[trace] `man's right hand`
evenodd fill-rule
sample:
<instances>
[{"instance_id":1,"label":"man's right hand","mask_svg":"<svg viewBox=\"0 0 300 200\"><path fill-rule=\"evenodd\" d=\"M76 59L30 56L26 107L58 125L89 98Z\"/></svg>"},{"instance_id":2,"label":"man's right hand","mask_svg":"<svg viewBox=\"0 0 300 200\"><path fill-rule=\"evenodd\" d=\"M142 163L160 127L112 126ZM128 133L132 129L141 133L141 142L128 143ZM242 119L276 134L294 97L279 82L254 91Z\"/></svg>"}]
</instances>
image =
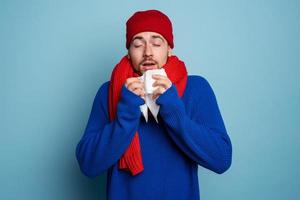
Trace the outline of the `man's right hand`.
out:
<instances>
[{"instance_id":1,"label":"man's right hand","mask_svg":"<svg viewBox=\"0 0 300 200\"><path fill-rule=\"evenodd\" d=\"M127 79L126 79L125 83L125 87L129 90L131 91L145 100L145 95L144 84L140 79L139 81L138 77L131 77Z\"/></svg>"}]
</instances>

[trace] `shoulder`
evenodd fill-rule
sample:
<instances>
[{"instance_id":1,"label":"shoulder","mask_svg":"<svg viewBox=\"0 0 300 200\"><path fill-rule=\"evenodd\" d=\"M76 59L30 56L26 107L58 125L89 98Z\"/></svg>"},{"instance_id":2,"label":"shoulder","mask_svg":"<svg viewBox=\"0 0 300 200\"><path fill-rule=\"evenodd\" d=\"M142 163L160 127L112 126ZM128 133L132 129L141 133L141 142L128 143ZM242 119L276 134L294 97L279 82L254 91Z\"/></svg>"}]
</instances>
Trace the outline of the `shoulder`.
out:
<instances>
[{"instance_id":1,"label":"shoulder","mask_svg":"<svg viewBox=\"0 0 300 200\"><path fill-rule=\"evenodd\" d=\"M109 81L107 81L100 85L100 87L98 89L94 98L94 104L99 104L104 107L106 107L107 103L108 103L109 89Z\"/></svg>"},{"instance_id":2,"label":"shoulder","mask_svg":"<svg viewBox=\"0 0 300 200\"><path fill-rule=\"evenodd\" d=\"M100 96L104 97L102 96L107 96L108 95L109 85L110 81L107 81L103 83L99 88L96 95L97 96L102 97Z\"/></svg>"},{"instance_id":3,"label":"shoulder","mask_svg":"<svg viewBox=\"0 0 300 200\"><path fill-rule=\"evenodd\" d=\"M193 83L199 83L204 84L208 83L208 80L204 77L200 75L188 75L188 82Z\"/></svg>"},{"instance_id":4,"label":"shoulder","mask_svg":"<svg viewBox=\"0 0 300 200\"><path fill-rule=\"evenodd\" d=\"M109 91L109 81L108 81L106 82L105 82L101 85L100 86L97 91L96 96L95 94L93 105L94 109L103 112L105 112L107 120L108 118L108 103Z\"/></svg>"},{"instance_id":5,"label":"shoulder","mask_svg":"<svg viewBox=\"0 0 300 200\"><path fill-rule=\"evenodd\" d=\"M198 117L200 112L201 117L202 115L205 119L205 117L218 112L218 106L216 97L214 92L208 80L202 76L196 75L190 75L192 76L188 76L188 79L186 89L184 96L184 100L186 107L186 109L190 111L191 114L190 114L193 119L196 115Z\"/></svg>"},{"instance_id":6,"label":"shoulder","mask_svg":"<svg viewBox=\"0 0 300 200\"><path fill-rule=\"evenodd\" d=\"M197 104L205 103L213 101L216 101L216 97L214 91L209 82L205 77L198 75L189 75L188 78L185 93L184 91L184 96L185 100L189 102L193 102Z\"/></svg>"},{"instance_id":7,"label":"shoulder","mask_svg":"<svg viewBox=\"0 0 300 200\"><path fill-rule=\"evenodd\" d=\"M200 75L190 75L188 76L187 85L187 89L192 91L207 90L212 90L211 86L206 78Z\"/></svg>"}]
</instances>

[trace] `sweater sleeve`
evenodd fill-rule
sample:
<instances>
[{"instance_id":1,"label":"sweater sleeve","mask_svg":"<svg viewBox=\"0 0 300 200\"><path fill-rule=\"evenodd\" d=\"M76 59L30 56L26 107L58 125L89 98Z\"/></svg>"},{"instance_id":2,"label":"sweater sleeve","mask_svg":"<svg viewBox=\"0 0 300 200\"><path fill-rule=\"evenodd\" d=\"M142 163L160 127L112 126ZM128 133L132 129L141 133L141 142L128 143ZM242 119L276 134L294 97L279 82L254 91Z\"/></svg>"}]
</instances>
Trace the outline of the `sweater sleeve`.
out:
<instances>
[{"instance_id":1,"label":"sweater sleeve","mask_svg":"<svg viewBox=\"0 0 300 200\"><path fill-rule=\"evenodd\" d=\"M139 124L141 113L139 106L144 104L144 100L129 90L123 85L121 91L120 101L118 101L116 118L110 123L108 112L108 84L103 84L98 91L94 100L92 108L86 128L83 135L76 148L76 157L82 172L89 177L95 177L106 170L111 166L116 163L123 154L133 138Z\"/></svg>"},{"instance_id":2,"label":"sweater sleeve","mask_svg":"<svg viewBox=\"0 0 300 200\"><path fill-rule=\"evenodd\" d=\"M212 89L208 82L203 77L199 77L192 85L193 89L189 92L191 96L187 97L189 99L189 103L192 107L190 116L187 115L185 106L181 98L179 97L175 86L173 85L164 93L158 97L156 103L160 105L160 114L163 120L168 133L180 149L191 159L200 165L219 174L223 173L231 166L232 152L232 148L230 139L226 131L217 103L216 98Z\"/></svg>"}]
</instances>

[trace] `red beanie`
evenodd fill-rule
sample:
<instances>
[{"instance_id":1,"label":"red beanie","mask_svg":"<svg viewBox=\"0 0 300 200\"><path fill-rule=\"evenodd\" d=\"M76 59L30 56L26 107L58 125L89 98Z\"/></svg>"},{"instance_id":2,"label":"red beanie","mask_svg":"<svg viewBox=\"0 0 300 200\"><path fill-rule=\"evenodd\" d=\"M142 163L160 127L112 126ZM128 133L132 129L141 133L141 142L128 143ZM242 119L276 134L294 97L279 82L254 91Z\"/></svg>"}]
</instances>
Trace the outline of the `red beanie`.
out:
<instances>
[{"instance_id":1,"label":"red beanie","mask_svg":"<svg viewBox=\"0 0 300 200\"><path fill-rule=\"evenodd\" d=\"M130 17L126 23L126 48L129 49L130 43L132 39L132 37L138 33L146 31L156 32L162 35L167 41L170 47L173 48L174 46L173 41L172 24L168 16L161 12L157 10L147 10L145 11L139 11L135 13Z\"/></svg>"}]
</instances>

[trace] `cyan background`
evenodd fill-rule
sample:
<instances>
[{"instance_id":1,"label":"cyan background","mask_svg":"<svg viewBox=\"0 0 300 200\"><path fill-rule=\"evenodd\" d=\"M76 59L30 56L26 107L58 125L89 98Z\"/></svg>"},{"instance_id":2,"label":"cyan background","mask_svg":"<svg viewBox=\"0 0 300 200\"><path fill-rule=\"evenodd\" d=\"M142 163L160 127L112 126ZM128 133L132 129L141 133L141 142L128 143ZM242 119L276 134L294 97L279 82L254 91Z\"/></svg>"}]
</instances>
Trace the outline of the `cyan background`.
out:
<instances>
[{"instance_id":1,"label":"cyan background","mask_svg":"<svg viewBox=\"0 0 300 200\"><path fill-rule=\"evenodd\" d=\"M175 54L185 61L190 74L204 75L213 88L227 129L233 145L233 160L231 168L221 176L199 166L200 195L202 200L217 200L221 199L240 200L266 199L279 200L300 198L300 155L300 119L300 87L299 71L300 33L300 0L276 0L186 1L116 1L32 0L24 1L0 0L0 7L0 121L1 125L0 154L0 199L6 200L27 199L33 200L98 199L105 199L105 174L95 179L89 179L81 174L75 158L75 148L84 131L95 94L100 85L109 79L112 68L126 52L125 45L125 22L135 11L155 8L167 13L173 22L175 39Z\"/></svg>"}]
</instances>

